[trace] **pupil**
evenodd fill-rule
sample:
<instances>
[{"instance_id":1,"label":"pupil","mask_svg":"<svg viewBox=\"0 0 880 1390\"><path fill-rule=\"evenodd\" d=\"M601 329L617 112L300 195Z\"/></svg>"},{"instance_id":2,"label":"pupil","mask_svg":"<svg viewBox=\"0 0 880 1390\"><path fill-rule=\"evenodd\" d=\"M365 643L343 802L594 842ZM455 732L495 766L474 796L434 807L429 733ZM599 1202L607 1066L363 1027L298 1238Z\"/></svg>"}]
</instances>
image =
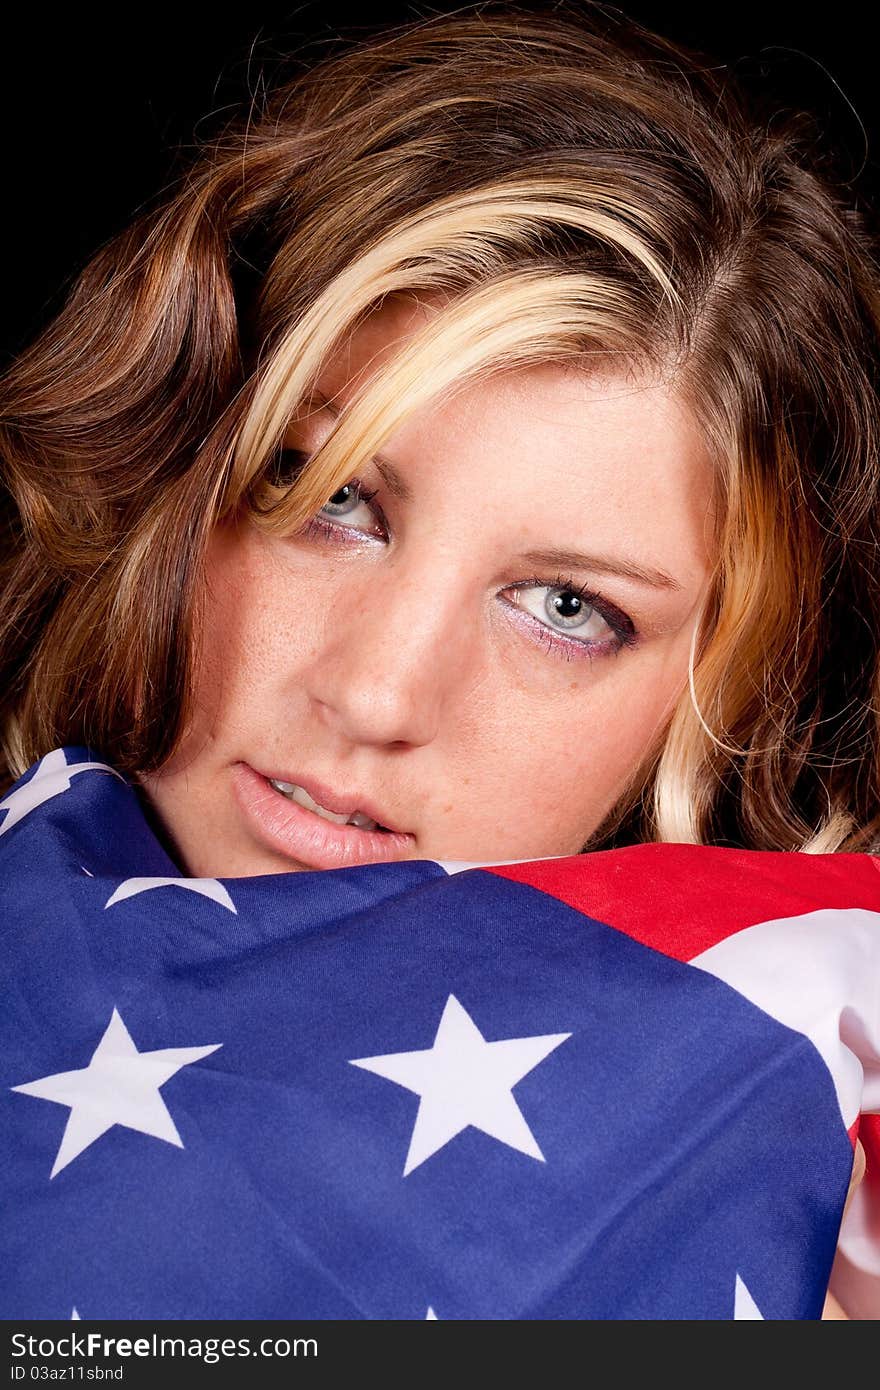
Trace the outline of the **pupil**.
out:
<instances>
[{"instance_id":1,"label":"pupil","mask_svg":"<svg viewBox=\"0 0 880 1390\"><path fill-rule=\"evenodd\" d=\"M580 610L581 606L581 601L578 596L566 590L562 596L558 597L553 600L553 604L555 609L559 615L565 618L576 616Z\"/></svg>"}]
</instances>

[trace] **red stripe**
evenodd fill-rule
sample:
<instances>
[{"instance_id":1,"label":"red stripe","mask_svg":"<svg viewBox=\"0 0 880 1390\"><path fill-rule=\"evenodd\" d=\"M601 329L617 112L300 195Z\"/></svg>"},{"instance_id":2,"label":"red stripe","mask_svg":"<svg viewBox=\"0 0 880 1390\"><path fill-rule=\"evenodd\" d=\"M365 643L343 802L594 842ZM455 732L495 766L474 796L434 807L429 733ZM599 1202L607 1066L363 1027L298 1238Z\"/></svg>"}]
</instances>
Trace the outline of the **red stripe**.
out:
<instances>
[{"instance_id":1,"label":"red stripe","mask_svg":"<svg viewBox=\"0 0 880 1390\"><path fill-rule=\"evenodd\" d=\"M647 844L566 857L490 867L485 871L531 886L671 957L686 962L727 937L758 922L799 915L823 908L861 908L880 912L880 857L863 854L805 854L665 843Z\"/></svg>"},{"instance_id":2,"label":"red stripe","mask_svg":"<svg viewBox=\"0 0 880 1390\"><path fill-rule=\"evenodd\" d=\"M861 1141L865 1151L866 1161L865 1180L880 1193L880 1114L861 1114L858 1126L858 1137ZM880 1242L880 1228L875 1233Z\"/></svg>"}]
</instances>

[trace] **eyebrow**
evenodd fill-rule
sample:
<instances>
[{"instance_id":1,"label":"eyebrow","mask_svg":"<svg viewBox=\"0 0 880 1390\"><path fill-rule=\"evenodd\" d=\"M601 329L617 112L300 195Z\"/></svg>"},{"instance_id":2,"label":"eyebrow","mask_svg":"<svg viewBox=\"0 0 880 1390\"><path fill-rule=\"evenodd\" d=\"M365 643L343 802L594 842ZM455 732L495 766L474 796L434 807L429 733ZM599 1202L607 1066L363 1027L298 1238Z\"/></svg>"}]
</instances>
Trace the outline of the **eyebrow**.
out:
<instances>
[{"instance_id":1,"label":"eyebrow","mask_svg":"<svg viewBox=\"0 0 880 1390\"><path fill-rule=\"evenodd\" d=\"M562 569L583 569L591 572L602 573L637 581L653 587L679 591L684 587L677 579L661 570L638 564L632 561L574 551L550 548L525 552L518 558L537 567L556 567Z\"/></svg>"},{"instance_id":2,"label":"eyebrow","mask_svg":"<svg viewBox=\"0 0 880 1390\"><path fill-rule=\"evenodd\" d=\"M556 548L525 551L516 559L537 567L579 570L610 575L635 581L651 587L675 591L683 590L683 584L665 571L624 559ZM404 502L410 502L414 499L412 491L392 462L380 454L374 454L372 460L392 494ZM341 413L320 391L313 390L312 399L318 402L320 408L338 419Z\"/></svg>"}]
</instances>

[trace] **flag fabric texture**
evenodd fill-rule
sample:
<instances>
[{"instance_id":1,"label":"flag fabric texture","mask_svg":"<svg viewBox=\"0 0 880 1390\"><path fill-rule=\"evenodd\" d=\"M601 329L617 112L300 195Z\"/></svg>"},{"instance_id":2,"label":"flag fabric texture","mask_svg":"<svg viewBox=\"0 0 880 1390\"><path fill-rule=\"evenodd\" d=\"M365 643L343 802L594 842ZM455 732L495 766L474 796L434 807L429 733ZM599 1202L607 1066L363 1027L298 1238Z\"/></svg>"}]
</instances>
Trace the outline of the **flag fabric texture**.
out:
<instances>
[{"instance_id":1,"label":"flag fabric texture","mask_svg":"<svg viewBox=\"0 0 880 1390\"><path fill-rule=\"evenodd\" d=\"M880 860L866 854L809 855L665 844L491 865L424 860L214 880L183 877L151 830L136 789L92 749L73 745L47 753L0 800L0 919L3 935L0 1314L4 1319L818 1319L833 1266L861 1317L880 1316L880 1231L873 1132L880 1107ZM868 1174L842 1220L857 1134L869 1152Z\"/></svg>"}]
</instances>

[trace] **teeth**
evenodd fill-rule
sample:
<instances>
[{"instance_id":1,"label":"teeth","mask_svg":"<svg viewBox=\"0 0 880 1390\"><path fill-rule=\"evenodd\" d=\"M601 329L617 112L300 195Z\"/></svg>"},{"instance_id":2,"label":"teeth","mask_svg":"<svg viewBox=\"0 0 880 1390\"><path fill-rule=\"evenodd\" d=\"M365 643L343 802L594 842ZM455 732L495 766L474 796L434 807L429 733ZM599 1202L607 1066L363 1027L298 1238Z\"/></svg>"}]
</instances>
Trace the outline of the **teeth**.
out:
<instances>
[{"instance_id":1,"label":"teeth","mask_svg":"<svg viewBox=\"0 0 880 1390\"><path fill-rule=\"evenodd\" d=\"M351 824L367 830L376 830L379 824L358 810L350 815L332 812L321 806L302 788L295 784L269 778L269 783L280 793L303 807L336 824Z\"/></svg>"}]
</instances>

